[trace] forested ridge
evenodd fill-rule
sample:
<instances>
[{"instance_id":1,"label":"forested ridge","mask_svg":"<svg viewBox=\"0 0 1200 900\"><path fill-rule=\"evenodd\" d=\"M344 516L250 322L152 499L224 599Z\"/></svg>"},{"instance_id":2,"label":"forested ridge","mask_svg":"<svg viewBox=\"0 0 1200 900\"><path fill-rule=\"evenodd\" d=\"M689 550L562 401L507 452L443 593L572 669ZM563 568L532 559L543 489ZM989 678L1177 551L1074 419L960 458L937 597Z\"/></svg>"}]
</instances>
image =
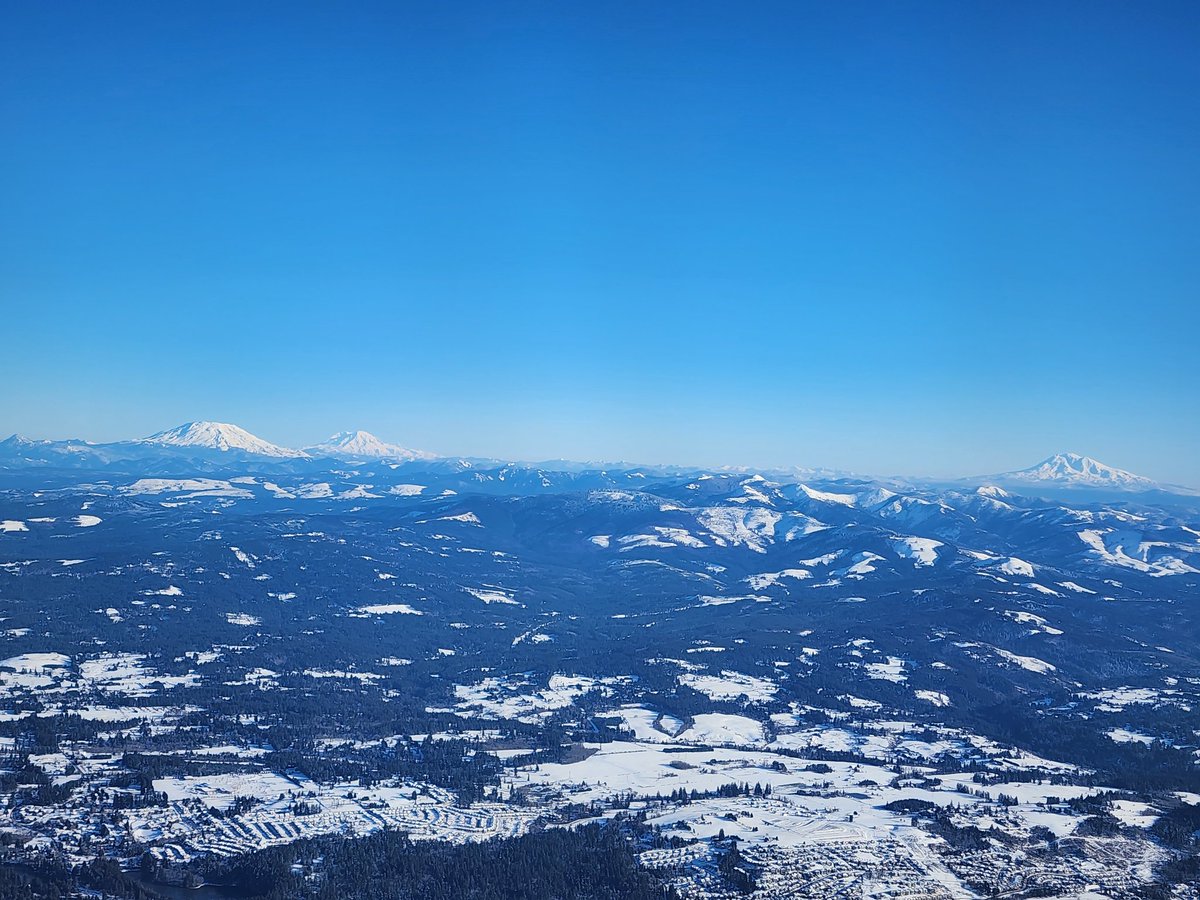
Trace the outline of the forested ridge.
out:
<instances>
[{"instance_id":1,"label":"forested ridge","mask_svg":"<svg viewBox=\"0 0 1200 900\"><path fill-rule=\"evenodd\" d=\"M555 829L511 839L460 845L437 842L414 842L401 832L385 831L357 840L323 839L304 841L253 853L225 867L214 867L205 873L211 881L239 884L248 900L291 900L302 897L323 900L597 900L604 898L659 900L676 897L636 864L629 842L616 828L590 825L574 830Z\"/></svg>"}]
</instances>

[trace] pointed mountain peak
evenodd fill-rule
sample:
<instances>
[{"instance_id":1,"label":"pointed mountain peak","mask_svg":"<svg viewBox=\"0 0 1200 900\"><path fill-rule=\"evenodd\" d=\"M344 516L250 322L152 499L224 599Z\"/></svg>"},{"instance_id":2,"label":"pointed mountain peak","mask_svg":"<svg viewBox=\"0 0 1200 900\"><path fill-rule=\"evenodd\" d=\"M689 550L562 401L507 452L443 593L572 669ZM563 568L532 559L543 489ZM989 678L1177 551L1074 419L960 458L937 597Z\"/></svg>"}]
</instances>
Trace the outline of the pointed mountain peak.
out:
<instances>
[{"instance_id":1,"label":"pointed mountain peak","mask_svg":"<svg viewBox=\"0 0 1200 900\"><path fill-rule=\"evenodd\" d=\"M236 451L257 455L284 458L305 457L305 452L278 446L266 441L235 425L224 423L201 421L185 423L174 428L159 432L146 438L141 442L166 446L210 449L223 452Z\"/></svg>"},{"instance_id":2,"label":"pointed mountain peak","mask_svg":"<svg viewBox=\"0 0 1200 900\"><path fill-rule=\"evenodd\" d=\"M325 441L306 449L311 454L317 456L330 456L342 458L373 458L402 460L433 459L434 455L423 451L411 449L383 441L371 433L361 430L337 432Z\"/></svg>"}]
</instances>

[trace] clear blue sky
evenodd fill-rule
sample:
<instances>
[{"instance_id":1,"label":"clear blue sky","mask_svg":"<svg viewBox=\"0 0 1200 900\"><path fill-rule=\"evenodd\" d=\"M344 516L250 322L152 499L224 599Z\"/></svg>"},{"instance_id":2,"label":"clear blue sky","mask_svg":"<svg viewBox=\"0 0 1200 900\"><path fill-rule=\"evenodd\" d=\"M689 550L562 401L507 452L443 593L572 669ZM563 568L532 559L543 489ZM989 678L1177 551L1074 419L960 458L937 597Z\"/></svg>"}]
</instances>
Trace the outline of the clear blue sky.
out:
<instances>
[{"instance_id":1,"label":"clear blue sky","mask_svg":"<svg viewBox=\"0 0 1200 900\"><path fill-rule=\"evenodd\" d=\"M297 446L357 426L402 443L448 453L773 465L825 465L862 471L954 474L1014 468L1067 448L1158 478L1200 485L1200 5L1192 2L352 3L183 2L5 3L0 61L0 431L119 439L202 418L236 422L268 439Z\"/></svg>"}]
</instances>

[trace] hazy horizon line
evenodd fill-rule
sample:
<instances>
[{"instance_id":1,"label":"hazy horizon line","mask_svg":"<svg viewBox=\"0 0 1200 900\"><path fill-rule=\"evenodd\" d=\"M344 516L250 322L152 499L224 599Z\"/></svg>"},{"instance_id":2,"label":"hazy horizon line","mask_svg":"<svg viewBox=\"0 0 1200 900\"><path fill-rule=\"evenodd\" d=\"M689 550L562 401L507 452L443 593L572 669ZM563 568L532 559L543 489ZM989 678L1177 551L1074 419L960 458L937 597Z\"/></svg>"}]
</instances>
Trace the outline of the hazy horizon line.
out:
<instances>
[{"instance_id":1,"label":"hazy horizon line","mask_svg":"<svg viewBox=\"0 0 1200 900\"><path fill-rule=\"evenodd\" d=\"M435 459L456 459L527 465L541 465L558 462L591 467L611 466L691 469L718 472L806 472L826 474L840 478L889 479L934 482L964 481L1009 475L1034 468L1059 456L1078 456L1133 475L1141 475L1131 470L1110 464L1091 455L1067 449L1056 450L1025 466L993 472L966 472L962 474L871 471L859 468L791 463L708 463L626 458L583 457L551 455L493 455L485 453L448 453L399 444L364 428L351 428L332 431L322 440L294 446L269 440L236 423L211 419L190 419L139 437L128 437L111 440L95 440L74 434L66 437L33 437L17 428L1 440L21 439L33 441L65 442L78 441L93 446L145 443L158 435L197 424L207 424L237 428L258 439L285 450L304 451L318 447L325 441L342 434L362 432L380 441L411 452L426 453ZM1166 487L1192 487L1186 484L1165 480L1150 478L1156 484Z\"/></svg>"}]
</instances>

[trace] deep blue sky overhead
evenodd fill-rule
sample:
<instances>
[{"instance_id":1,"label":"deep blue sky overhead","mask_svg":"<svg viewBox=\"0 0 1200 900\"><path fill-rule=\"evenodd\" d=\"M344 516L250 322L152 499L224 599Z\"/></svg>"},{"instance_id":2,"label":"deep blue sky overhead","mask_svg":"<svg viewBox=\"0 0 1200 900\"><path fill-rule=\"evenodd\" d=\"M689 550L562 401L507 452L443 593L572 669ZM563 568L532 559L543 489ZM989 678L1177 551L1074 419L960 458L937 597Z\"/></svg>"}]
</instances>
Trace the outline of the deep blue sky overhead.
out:
<instances>
[{"instance_id":1,"label":"deep blue sky overhead","mask_svg":"<svg viewBox=\"0 0 1200 900\"><path fill-rule=\"evenodd\" d=\"M191 419L229 420L279 444L304 445L342 428L366 428L389 440L452 454L774 465L821 465L881 473L964 474L1015 468L1067 448L1161 479L1200 485L1200 52L1200 3L1170 3L228 3L6 3L0 49L0 431L106 440L142 435Z\"/></svg>"}]
</instances>

